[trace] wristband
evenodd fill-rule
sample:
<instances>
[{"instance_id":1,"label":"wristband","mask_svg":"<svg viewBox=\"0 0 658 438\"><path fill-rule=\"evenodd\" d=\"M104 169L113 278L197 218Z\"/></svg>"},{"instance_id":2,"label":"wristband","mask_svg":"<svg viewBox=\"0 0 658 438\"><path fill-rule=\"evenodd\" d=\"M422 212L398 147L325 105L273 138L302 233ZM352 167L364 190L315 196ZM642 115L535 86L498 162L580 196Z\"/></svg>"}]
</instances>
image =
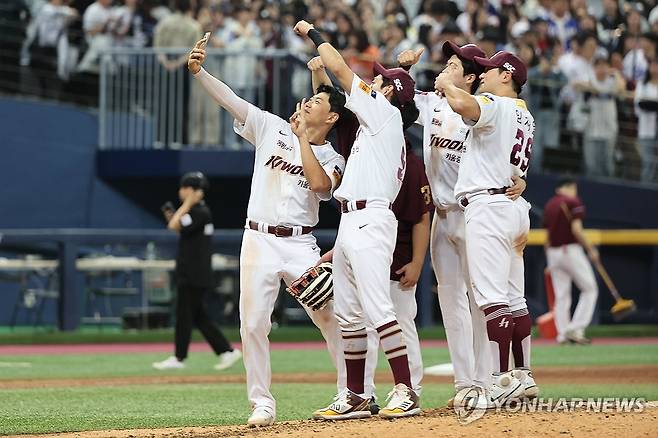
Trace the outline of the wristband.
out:
<instances>
[{"instance_id":1,"label":"wristband","mask_svg":"<svg viewBox=\"0 0 658 438\"><path fill-rule=\"evenodd\" d=\"M318 47L325 42L326 42L322 37L320 33L320 32L315 29L311 29L307 34L307 35L311 41L315 44L316 48Z\"/></svg>"}]
</instances>

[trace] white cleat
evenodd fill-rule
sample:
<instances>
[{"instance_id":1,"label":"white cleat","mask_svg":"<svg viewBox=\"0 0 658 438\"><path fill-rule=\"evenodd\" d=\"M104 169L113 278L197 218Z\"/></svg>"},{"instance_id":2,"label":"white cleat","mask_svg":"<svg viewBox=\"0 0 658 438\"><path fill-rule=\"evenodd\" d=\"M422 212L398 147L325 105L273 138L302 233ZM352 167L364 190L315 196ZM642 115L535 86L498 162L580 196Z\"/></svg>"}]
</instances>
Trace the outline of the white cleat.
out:
<instances>
[{"instance_id":1,"label":"white cleat","mask_svg":"<svg viewBox=\"0 0 658 438\"><path fill-rule=\"evenodd\" d=\"M514 375L513 371L508 371L498 375L493 375L493 383L491 389L491 401L496 404L503 405L511 400L518 400L524 395L524 386Z\"/></svg>"},{"instance_id":2,"label":"white cleat","mask_svg":"<svg viewBox=\"0 0 658 438\"><path fill-rule=\"evenodd\" d=\"M452 400L451 398L452 404L447 407L456 408L464 408L468 407L470 409L491 409L495 408L495 404L491 400L488 393L484 389L477 386L473 386L459 390Z\"/></svg>"},{"instance_id":3,"label":"white cleat","mask_svg":"<svg viewBox=\"0 0 658 438\"><path fill-rule=\"evenodd\" d=\"M234 350L220 354L219 357L219 361L214 367L215 370L222 371L228 369L238 362L242 357L241 351L235 348Z\"/></svg>"},{"instance_id":4,"label":"white cleat","mask_svg":"<svg viewBox=\"0 0 658 438\"><path fill-rule=\"evenodd\" d=\"M166 370L185 369L185 364L181 361L180 361L174 356L170 356L170 357L160 362L156 362L152 363L153 368L160 370Z\"/></svg>"},{"instance_id":5,"label":"white cleat","mask_svg":"<svg viewBox=\"0 0 658 438\"><path fill-rule=\"evenodd\" d=\"M419 398L417 394L403 383L400 383L394 386L393 390L389 393L387 398L388 402L387 406L379 411L379 416L386 418L395 418L412 416L420 414L421 411L419 403Z\"/></svg>"},{"instance_id":6,"label":"white cleat","mask_svg":"<svg viewBox=\"0 0 658 438\"><path fill-rule=\"evenodd\" d=\"M523 387L523 392L522 396L527 399L532 399L536 398L539 394L539 389L533 377L532 371L528 368L516 368L513 372L515 377L520 381Z\"/></svg>"},{"instance_id":7,"label":"white cleat","mask_svg":"<svg viewBox=\"0 0 658 438\"><path fill-rule=\"evenodd\" d=\"M275 421L275 416L268 407L256 407L252 412L250 416L247 421L248 427L264 427L272 425Z\"/></svg>"}]
</instances>

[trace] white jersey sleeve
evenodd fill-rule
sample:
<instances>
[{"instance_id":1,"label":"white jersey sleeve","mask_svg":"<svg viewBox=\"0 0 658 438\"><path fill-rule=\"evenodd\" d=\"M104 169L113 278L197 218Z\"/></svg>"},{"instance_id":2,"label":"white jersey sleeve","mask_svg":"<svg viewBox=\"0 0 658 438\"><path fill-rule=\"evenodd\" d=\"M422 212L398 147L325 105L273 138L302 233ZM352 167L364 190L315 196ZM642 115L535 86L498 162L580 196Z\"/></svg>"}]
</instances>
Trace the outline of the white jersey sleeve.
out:
<instances>
[{"instance_id":1,"label":"white jersey sleeve","mask_svg":"<svg viewBox=\"0 0 658 438\"><path fill-rule=\"evenodd\" d=\"M345 107L353 112L356 116L362 128L374 135L381 131L384 126L393 118L398 110L384 97L384 95L375 91L355 74L353 78L352 86L346 101Z\"/></svg>"},{"instance_id":2,"label":"white jersey sleeve","mask_svg":"<svg viewBox=\"0 0 658 438\"><path fill-rule=\"evenodd\" d=\"M498 107L501 102L501 99L487 94L482 94L474 97L480 108L480 116L477 121L469 120L464 120L466 124L470 125L475 130L481 130L485 131L494 127L497 123L498 116L500 113Z\"/></svg>"},{"instance_id":3,"label":"white jersey sleeve","mask_svg":"<svg viewBox=\"0 0 658 438\"><path fill-rule=\"evenodd\" d=\"M325 193L318 193L317 195L320 200L325 201L330 200L335 189L339 186L342 179L345 167L345 159L340 154L336 153L322 160L319 160L322 167L331 180L331 187L329 192Z\"/></svg>"},{"instance_id":4,"label":"white jersey sleeve","mask_svg":"<svg viewBox=\"0 0 658 438\"><path fill-rule=\"evenodd\" d=\"M272 130L280 129L281 125L288 123L279 117L261 109L249 103L247 117L243 125L236 120L234 122L234 131L253 145L258 149L262 144L268 133Z\"/></svg>"},{"instance_id":5,"label":"white jersey sleeve","mask_svg":"<svg viewBox=\"0 0 658 438\"><path fill-rule=\"evenodd\" d=\"M432 104L430 103L433 93L423 92L416 90L414 98L414 102L419 110L419 114L418 118L415 123L424 126L428 121L424 120L426 112L427 107Z\"/></svg>"}]
</instances>

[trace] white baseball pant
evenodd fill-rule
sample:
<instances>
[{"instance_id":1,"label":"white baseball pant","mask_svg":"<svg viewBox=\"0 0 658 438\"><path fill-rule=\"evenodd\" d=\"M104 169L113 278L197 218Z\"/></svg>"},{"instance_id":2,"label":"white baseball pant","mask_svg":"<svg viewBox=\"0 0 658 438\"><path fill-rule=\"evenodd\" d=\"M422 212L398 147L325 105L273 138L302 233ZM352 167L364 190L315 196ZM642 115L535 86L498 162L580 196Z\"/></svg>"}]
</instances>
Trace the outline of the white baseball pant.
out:
<instances>
[{"instance_id":1,"label":"white baseball pant","mask_svg":"<svg viewBox=\"0 0 658 438\"><path fill-rule=\"evenodd\" d=\"M415 323L415 319L417 312L417 305L415 296L416 288L402 289L399 281L390 281L390 294L397 319L402 331L406 345L412 386L417 395L421 395L422 388L421 383L423 376L423 365L420 344ZM368 329L368 351L366 359L364 394L369 398L375 394L374 378L378 361L379 337L375 329Z\"/></svg>"},{"instance_id":2,"label":"white baseball pant","mask_svg":"<svg viewBox=\"0 0 658 438\"><path fill-rule=\"evenodd\" d=\"M281 278L288 285L298 278L320 259L320 251L312 234L290 237L281 237L253 230L245 229L243 237L240 256L240 310L242 349L246 372L248 397L252 407L267 407L275 414L276 408L275 400L270 391L271 381L271 372L268 335L271 329L271 316L280 288ZM318 312L304 307L310 317L323 334L332 360L337 369L337 386L339 391L346 386L346 373L341 334L334 313L333 302Z\"/></svg>"},{"instance_id":3,"label":"white baseball pant","mask_svg":"<svg viewBox=\"0 0 658 438\"><path fill-rule=\"evenodd\" d=\"M473 386L489 389L492 369L489 359L488 339L484 315L477 306L471 290L466 257L464 213L459 207L438 211L434 216L431 232L430 251L433 268L437 279L437 288L439 303L454 372L454 383L456 391Z\"/></svg>"},{"instance_id":4,"label":"white baseball pant","mask_svg":"<svg viewBox=\"0 0 658 438\"><path fill-rule=\"evenodd\" d=\"M556 327L558 332L557 342L563 342L567 332L572 331L579 336L583 335L585 329L591 321L595 308L598 295L598 288L592 267L581 245L574 243L558 247L551 247L547 249L547 262L552 278L555 295L555 304L554 311ZM571 307L572 291L571 286L573 280L581 293L573 317L571 317Z\"/></svg>"},{"instance_id":5,"label":"white baseball pant","mask_svg":"<svg viewBox=\"0 0 658 438\"><path fill-rule=\"evenodd\" d=\"M530 204L522 198L512 201L503 194L499 195L483 194L470 199L465 211L465 229L468 270L476 303L480 309L499 304L507 305L512 312L526 308L524 293L524 275L523 254L527 241L529 229L529 214Z\"/></svg>"}]
</instances>

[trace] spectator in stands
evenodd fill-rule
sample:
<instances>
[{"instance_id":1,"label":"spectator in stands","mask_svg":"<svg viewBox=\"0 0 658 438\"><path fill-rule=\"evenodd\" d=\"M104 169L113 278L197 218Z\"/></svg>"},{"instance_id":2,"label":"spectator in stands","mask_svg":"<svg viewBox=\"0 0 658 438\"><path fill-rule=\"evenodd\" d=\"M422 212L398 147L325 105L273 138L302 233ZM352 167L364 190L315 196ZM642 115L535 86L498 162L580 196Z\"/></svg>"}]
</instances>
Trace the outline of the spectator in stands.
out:
<instances>
[{"instance_id":1,"label":"spectator in stands","mask_svg":"<svg viewBox=\"0 0 658 438\"><path fill-rule=\"evenodd\" d=\"M622 31L621 27L624 23L624 19L620 11L618 0L603 0L602 4L603 8L603 14L599 21L601 29L599 33L602 43L611 51L617 47L618 41Z\"/></svg>"},{"instance_id":2,"label":"spectator in stands","mask_svg":"<svg viewBox=\"0 0 658 438\"><path fill-rule=\"evenodd\" d=\"M83 16L83 31L84 29L87 45L87 50L84 55L78 66L78 71L98 74L100 70L99 61L99 56L101 51L111 48L113 43L112 33L111 32L115 21L112 10L112 0L97 0L86 9Z\"/></svg>"},{"instance_id":3,"label":"spectator in stands","mask_svg":"<svg viewBox=\"0 0 658 438\"><path fill-rule=\"evenodd\" d=\"M238 51L248 51L262 48L263 44L259 34L259 29L252 11L247 6L239 6L234 9L232 18L228 20L221 34L221 39L225 47ZM255 102L256 97L257 75L260 70L257 66L259 61L251 55L230 55L223 59L222 80L244 99L251 103ZM224 148L239 149L243 143L233 131L233 117L225 110L222 114L222 143ZM190 46L194 46L193 42Z\"/></svg>"},{"instance_id":4,"label":"spectator in stands","mask_svg":"<svg viewBox=\"0 0 658 438\"><path fill-rule=\"evenodd\" d=\"M380 58L379 49L368 41L368 37L365 31L361 30L354 30L348 37L348 45L342 54L351 70L365 81L372 81L373 77L373 70L374 62Z\"/></svg>"},{"instance_id":5,"label":"spectator in stands","mask_svg":"<svg viewBox=\"0 0 658 438\"><path fill-rule=\"evenodd\" d=\"M569 10L569 2L566 0L552 0L551 9L548 18L549 31L551 35L555 37L559 40L566 46L569 40L575 35L578 30L578 22L571 14Z\"/></svg>"},{"instance_id":6,"label":"spectator in stands","mask_svg":"<svg viewBox=\"0 0 658 438\"><path fill-rule=\"evenodd\" d=\"M71 56L71 49L68 42L68 26L79 17L78 11L68 6L66 0L49 0L40 10L31 27L31 31L26 40L27 46L30 47L29 53L30 59L30 68L37 82L39 90L38 95L55 99L59 99L62 86L62 80L68 78L72 66L69 60ZM74 60L77 55L76 50L73 55Z\"/></svg>"},{"instance_id":7,"label":"spectator in stands","mask_svg":"<svg viewBox=\"0 0 658 438\"><path fill-rule=\"evenodd\" d=\"M636 37L624 39L628 50L623 60L623 72L625 78L635 84L641 81L645 78L648 67L648 60L655 57L656 47L656 36L651 33L646 33Z\"/></svg>"},{"instance_id":8,"label":"spectator in stands","mask_svg":"<svg viewBox=\"0 0 658 438\"><path fill-rule=\"evenodd\" d=\"M576 134L573 140L578 141L579 134L582 134L586 128L588 117L588 110L583 93L576 88L578 84L584 85L588 84L590 79L594 76L593 65L593 61L597 48L597 40L596 35L590 32L579 32L571 41L571 51L561 56L558 61L558 66L563 75L567 78L568 82L561 92L561 97L567 106L568 110L567 123L567 128Z\"/></svg>"},{"instance_id":9,"label":"spectator in stands","mask_svg":"<svg viewBox=\"0 0 658 438\"><path fill-rule=\"evenodd\" d=\"M142 11L138 7L138 0L123 0L124 5L114 8L112 12L113 20L113 26L112 31L114 38L114 47L140 48L146 46L147 38L143 31L142 25L144 20Z\"/></svg>"},{"instance_id":10,"label":"spectator in stands","mask_svg":"<svg viewBox=\"0 0 658 438\"><path fill-rule=\"evenodd\" d=\"M638 84L635 93L635 111L638 118L638 127L637 132L642 162L642 167L641 180L647 182L656 182L657 171L658 167L658 127L657 123L658 107L658 60L654 58L650 63L645 79Z\"/></svg>"},{"instance_id":11,"label":"spectator in stands","mask_svg":"<svg viewBox=\"0 0 658 438\"><path fill-rule=\"evenodd\" d=\"M154 108L157 120L154 146L160 148L166 146L179 149L182 143L187 143L188 125L189 80L186 67L188 53L186 52L181 55L170 56L162 54L158 54L158 60L162 68L161 76L162 86L166 91L159 95L158 108ZM192 5L190 0L175 0L175 12L161 20L155 29L154 42L154 48L190 48L201 38L201 26L193 17ZM179 114L180 120L174 121L174 126L168 126L167 110ZM195 125L198 121L192 121L190 125ZM177 88L182 84L182 90Z\"/></svg>"},{"instance_id":12,"label":"spectator in stands","mask_svg":"<svg viewBox=\"0 0 658 438\"><path fill-rule=\"evenodd\" d=\"M543 168L544 148L558 149L559 145L561 129L560 124L560 103L559 96L560 90L566 83L566 79L558 67L557 62L563 51L562 43L556 39L553 48L544 55L540 57L538 65L530 69L528 78L530 97L529 101L531 110L535 118L536 130L534 135L530 171L539 173Z\"/></svg>"},{"instance_id":13,"label":"spectator in stands","mask_svg":"<svg viewBox=\"0 0 658 438\"><path fill-rule=\"evenodd\" d=\"M397 56L405 50L412 49L413 45L412 41L407 38L406 32L404 24L397 22L395 22L382 32L381 39L382 46L380 46L381 56L380 62L383 64L388 66L397 65Z\"/></svg>"},{"instance_id":14,"label":"spectator in stands","mask_svg":"<svg viewBox=\"0 0 658 438\"><path fill-rule=\"evenodd\" d=\"M610 63L608 57L597 57L594 61L594 73L586 84L576 84L584 92L589 116L585 131L583 149L584 166L588 175L593 176L614 176L614 161L615 149L618 132L617 98L623 94L626 88L625 81L618 71L610 68Z\"/></svg>"}]
</instances>

